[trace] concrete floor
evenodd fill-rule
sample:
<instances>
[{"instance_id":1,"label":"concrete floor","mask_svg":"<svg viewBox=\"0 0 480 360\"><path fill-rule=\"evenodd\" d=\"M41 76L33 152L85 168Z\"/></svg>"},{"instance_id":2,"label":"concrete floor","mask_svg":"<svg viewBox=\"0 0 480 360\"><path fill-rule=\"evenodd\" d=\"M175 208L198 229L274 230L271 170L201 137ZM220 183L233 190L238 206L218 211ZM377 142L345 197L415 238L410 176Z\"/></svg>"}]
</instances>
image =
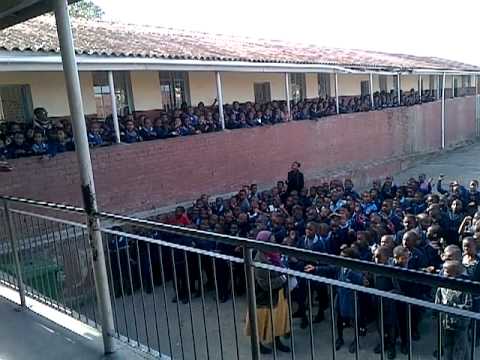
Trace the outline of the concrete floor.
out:
<instances>
[{"instance_id":1,"label":"concrete floor","mask_svg":"<svg viewBox=\"0 0 480 360\"><path fill-rule=\"evenodd\" d=\"M20 310L19 305L3 296L8 296L11 290L0 286L0 317L1 321L0 330L0 360L37 360L41 359L56 360L127 360L154 359L146 354L140 353L124 344L117 342L116 347L118 351L114 354L108 356L104 355L101 335L97 330L82 324L74 320L67 319L64 322L60 321L62 326L28 309ZM31 299L27 299L27 306L35 311L45 306L37 304L33 306ZM48 317L58 319L63 315L49 308L48 314L53 315ZM76 332L68 330L75 328Z\"/></svg>"}]
</instances>

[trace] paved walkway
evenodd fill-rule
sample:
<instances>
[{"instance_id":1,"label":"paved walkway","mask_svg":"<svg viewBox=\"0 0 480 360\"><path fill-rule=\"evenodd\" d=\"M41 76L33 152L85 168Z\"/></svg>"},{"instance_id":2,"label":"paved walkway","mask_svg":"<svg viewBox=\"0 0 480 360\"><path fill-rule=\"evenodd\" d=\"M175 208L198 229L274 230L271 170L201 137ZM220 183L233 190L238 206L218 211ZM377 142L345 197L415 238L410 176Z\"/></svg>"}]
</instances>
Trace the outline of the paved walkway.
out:
<instances>
[{"instance_id":1,"label":"paved walkway","mask_svg":"<svg viewBox=\"0 0 480 360\"><path fill-rule=\"evenodd\" d=\"M456 150L447 152L420 162L411 168L398 174L395 179L398 183L406 181L410 177L418 177L419 174L424 173L429 177L434 177L435 183L440 174L445 174L444 186L448 187L449 182L455 180L466 186L471 179L480 179L480 166L479 162L480 156L480 143L478 142L472 145L460 148Z\"/></svg>"}]
</instances>

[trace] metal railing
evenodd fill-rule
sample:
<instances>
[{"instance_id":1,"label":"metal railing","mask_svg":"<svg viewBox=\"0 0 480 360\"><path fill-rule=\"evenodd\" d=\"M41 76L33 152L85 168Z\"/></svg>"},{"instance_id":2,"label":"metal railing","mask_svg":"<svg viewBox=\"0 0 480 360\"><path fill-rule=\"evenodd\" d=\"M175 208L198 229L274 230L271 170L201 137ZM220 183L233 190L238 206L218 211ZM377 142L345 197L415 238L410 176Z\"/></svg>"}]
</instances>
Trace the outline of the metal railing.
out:
<instances>
[{"instance_id":1,"label":"metal railing","mask_svg":"<svg viewBox=\"0 0 480 360\"><path fill-rule=\"evenodd\" d=\"M410 358L431 358L434 351L437 359L448 358L454 335L463 334L463 349L470 359L476 359L477 327L473 325L480 317L477 312L434 303L431 296L439 286L480 295L480 284L464 280L449 278L268 243L206 232L101 212L95 215L103 222L115 226L101 227L115 328L114 336L158 357L189 359L257 359L269 356L275 358L308 359L327 358L338 359L353 355L357 359L388 358L398 338L402 344L399 348ZM75 207L2 196L4 204L0 211L0 283L18 289L24 305L24 296L29 296L100 329L101 321L98 312L89 241L85 224L44 215L45 210L80 214L84 211ZM334 269L349 269L356 274L372 274L368 278L394 279L418 290L414 297L392 291L380 290L367 283L356 283L348 278L329 275ZM303 266L286 268L283 263L264 263L261 254L281 253L291 263L295 259L299 264L314 263L329 271L312 274L303 272ZM445 324L447 320L467 325L454 334ZM418 341L418 331L424 336ZM373 351L377 343L377 356ZM343 347L340 339L346 339Z\"/></svg>"}]
</instances>

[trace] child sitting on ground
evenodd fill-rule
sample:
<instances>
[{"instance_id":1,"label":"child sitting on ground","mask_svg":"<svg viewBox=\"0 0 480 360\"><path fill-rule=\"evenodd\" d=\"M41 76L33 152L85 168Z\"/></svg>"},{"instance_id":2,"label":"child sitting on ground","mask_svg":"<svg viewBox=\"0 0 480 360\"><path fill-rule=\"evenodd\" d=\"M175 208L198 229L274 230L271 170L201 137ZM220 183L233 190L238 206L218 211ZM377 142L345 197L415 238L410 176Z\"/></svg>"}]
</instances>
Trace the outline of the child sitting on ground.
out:
<instances>
[{"instance_id":1,"label":"child sitting on ground","mask_svg":"<svg viewBox=\"0 0 480 360\"><path fill-rule=\"evenodd\" d=\"M48 148L47 144L44 140L43 134L40 132L35 132L33 138L32 150L33 154L38 155L43 155L47 154Z\"/></svg>"}]
</instances>

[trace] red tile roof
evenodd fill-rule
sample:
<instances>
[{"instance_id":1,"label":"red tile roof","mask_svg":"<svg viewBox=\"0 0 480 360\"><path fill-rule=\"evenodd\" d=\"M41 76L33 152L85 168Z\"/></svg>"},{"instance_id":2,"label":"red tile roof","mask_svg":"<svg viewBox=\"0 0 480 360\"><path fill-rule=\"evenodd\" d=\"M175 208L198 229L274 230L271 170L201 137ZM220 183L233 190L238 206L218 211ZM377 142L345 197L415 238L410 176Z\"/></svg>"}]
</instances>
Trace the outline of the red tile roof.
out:
<instances>
[{"instance_id":1,"label":"red tile roof","mask_svg":"<svg viewBox=\"0 0 480 360\"><path fill-rule=\"evenodd\" d=\"M263 39L254 39L187 31L182 31L159 27L73 19L72 23L77 54L125 57L145 57L149 58L230 61L264 62L273 63L334 65L349 67L413 70L422 69L468 71L480 71L480 67L446 59L370 51L341 49ZM10 51L59 52L54 16L42 16L6 29L0 32L0 49Z\"/></svg>"}]
</instances>

